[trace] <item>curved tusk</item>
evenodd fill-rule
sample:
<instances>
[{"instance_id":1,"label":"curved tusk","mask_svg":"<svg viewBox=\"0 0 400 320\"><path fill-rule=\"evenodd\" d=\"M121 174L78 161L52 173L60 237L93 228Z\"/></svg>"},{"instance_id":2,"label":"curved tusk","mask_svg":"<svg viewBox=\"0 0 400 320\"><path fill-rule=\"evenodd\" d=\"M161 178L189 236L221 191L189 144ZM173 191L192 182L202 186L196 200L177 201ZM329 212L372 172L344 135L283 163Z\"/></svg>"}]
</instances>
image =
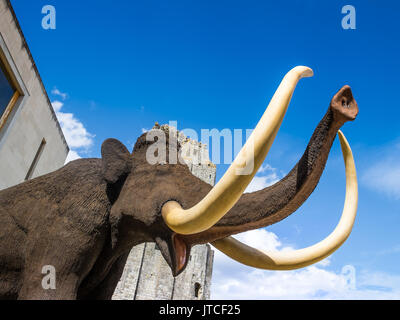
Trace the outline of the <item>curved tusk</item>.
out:
<instances>
[{"instance_id":1,"label":"curved tusk","mask_svg":"<svg viewBox=\"0 0 400 320\"><path fill-rule=\"evenodd\" d=\"M310 68L302 66L297 66L287 73L281 83L271 100L269 105L259 122L246 143L224 175L217 184L200 202L190 209L184 210L179 203L172 201L167 202L162 208L162 215L167 225L176 232L182 234L194 234L208 229L218 222L237 202L263 162L279 129L282 122L295 88L299 80L304 77L310 77L314 74Z\"/></svg>"},{"instance_id":2,"label":"curved tusk","mask_svg":"<svg viewBox=\"0 0 400 320\"><path fill-rule=\"evenodd\" d=\"M346 197L343 212L340 220L336 228L330 235L320 242L312 246L298 250L286 252L263 252L248 246L233 238L229 237L213 242L212 245L233 259L246 265L261 269L280 270L290 270L304 267L317 262L325 258L331 254L343 244L350 234L355 220L358 200L358 192L356 170L351 149L346 139L341 131L338 132L345 164L346 176Z\"/></svg>"}]
</instances>

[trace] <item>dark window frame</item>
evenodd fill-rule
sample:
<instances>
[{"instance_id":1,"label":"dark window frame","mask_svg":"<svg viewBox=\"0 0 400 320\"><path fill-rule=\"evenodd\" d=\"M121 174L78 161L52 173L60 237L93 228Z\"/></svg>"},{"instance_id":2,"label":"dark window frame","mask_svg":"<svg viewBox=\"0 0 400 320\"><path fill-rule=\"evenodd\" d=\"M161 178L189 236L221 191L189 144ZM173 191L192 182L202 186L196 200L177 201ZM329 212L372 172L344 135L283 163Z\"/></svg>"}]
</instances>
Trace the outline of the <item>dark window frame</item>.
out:
<instances>
[{"instance_id":1,"label":"dark window frame","mask_svg":"<svg viewBox=\"0 0 400 320\"><path fill-rule=\"evenodd\" d=\"M0 57L0 72L2 72L5 76L14 92L12 96L4 110L2 114L0 114L0 132L5 126L7 121L13 109L22 95L20 92L16 83L13 79L12 74L7 66L5 59L3 60L1 56Z\"/></svg>"}]
</instances>

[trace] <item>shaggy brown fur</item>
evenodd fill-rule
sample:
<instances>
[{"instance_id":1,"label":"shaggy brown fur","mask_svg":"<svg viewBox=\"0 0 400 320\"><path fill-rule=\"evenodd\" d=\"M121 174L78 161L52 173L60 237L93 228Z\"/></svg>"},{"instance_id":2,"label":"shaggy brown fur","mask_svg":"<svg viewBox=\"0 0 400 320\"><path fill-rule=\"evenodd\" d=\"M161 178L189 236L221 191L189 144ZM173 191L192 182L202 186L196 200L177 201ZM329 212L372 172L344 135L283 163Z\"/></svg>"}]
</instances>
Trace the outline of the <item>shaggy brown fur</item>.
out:
<instances>
[{"instance_id":1,"label":"shaggy brown fur","mask_svg":"<svg viewBox=\"0 0 400 320\"><path fill-rule=\"evenodd\" d=\"M316 129L301 160L286 177L276 184L263 190L249 194L244 194L231 211L212 228L199 234L187 236L177 235L166 226L160 214L163 204L170 200L178 201L184 209L191 207L203 198L210 190L210 186L191 174L186 165L178 164L150 165L146 160L146 151L151 142L147 142L144 134L138 139L132 154L116 139L107 139L102 147L102 159L82 159L74 161L54 172L0 192L0 299L110 299L120 277L130 249L137 244L151 241L156 242L175 276L184 269L192 246L196 244L210 242L232 234L269 225L283 219L298 208L307 198L315 188L323 171L331 146L338 129L348 120L353 120L359 110L349 87L344 87L333 98L328 111ZM56 289L43 290L41 283L43 278L42 269L47 264L56 268ZM181 264L183 254L185 263Z\"/></svg>"}]
</instances>

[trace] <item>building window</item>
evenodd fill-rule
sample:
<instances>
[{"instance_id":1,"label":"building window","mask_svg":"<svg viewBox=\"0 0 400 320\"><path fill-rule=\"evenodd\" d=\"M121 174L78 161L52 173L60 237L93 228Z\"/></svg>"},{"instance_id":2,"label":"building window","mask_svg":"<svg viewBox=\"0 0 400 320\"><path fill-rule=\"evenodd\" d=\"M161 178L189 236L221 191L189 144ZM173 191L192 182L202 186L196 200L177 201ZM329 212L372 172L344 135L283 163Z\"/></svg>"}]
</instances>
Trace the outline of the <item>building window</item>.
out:
<instances>
[{"instance_id":1,"label":"building window","mask_svg":"<svg viewBox=\"0 0 400 320\"><path fill-rule=\"evenodd\" d=\"M38 149L30 167L25 178L25 180L28 180L32 178L33 174L38 163L41 155L43 151L46 144L46 140L44 139L42 139L42 141Z\"/></svg>"},{"instance_id":2,"label":"building window","mask_svg":"<svg viewBox=\"0 0 400 320\"><path fill-rule=\"evenodd\" d=\"M0 59L0 129L3 127L7 119L18 99L20 95L18 91L14 85L8 72L6 67Z\"/></svg>"},{"instance_id":3,"label":"building window","mask_svg":"<svg viewBox=\"0 0 400 320\"><path fill-rule=\"evenodd\" d=\"M197 282L196 282L194 287L195 293L195 298L199 298L201 288L201 284Z\"/></svg>"}]
</instances>

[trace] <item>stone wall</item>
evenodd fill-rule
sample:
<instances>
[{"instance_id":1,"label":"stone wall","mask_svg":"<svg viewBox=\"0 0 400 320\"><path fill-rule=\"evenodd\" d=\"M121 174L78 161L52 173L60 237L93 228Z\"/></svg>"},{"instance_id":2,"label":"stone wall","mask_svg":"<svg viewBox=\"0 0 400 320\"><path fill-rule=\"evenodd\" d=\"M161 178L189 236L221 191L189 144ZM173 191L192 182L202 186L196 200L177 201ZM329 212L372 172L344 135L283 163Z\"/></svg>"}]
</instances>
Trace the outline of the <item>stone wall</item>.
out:
<instances>
[{"instance_id":1,"label":"stone wall","mask_svg":"<svg viewBox=\"0 0 400 320\"><path fill-rule=\"evenodd\" d=\"M154 243L146 243L132 248L129 256L122 276L113 296L113 300L202 300L210 298L210 291L213 261L213 252L209 245L197 245L192 248L190 258L186 268L180 275L174 278L168 265ZM155 128L171 132L177 135L179 143L189 147L184 151L188 151L184 158L188 166L193 174L211 185L215 185L216 167L209 161L197 161L201 155L208 155L207 146L195 141L189 139L172 127L155 125Z\"/></svg>"},{"instance_id":2,"label":"stone wall","mask_svg":"<svg viewBox=\"0 0 400 320\"><path fill-rule=\"evenodd\" d=\"M184 272L175 278L171 275L171 270L154 243L147 243L136 246L132 249L129 256L122 276L113 296L113 300L202 300L210 298L210 289L212 272L213 256L213 252L209 245L198 245L193 247L191 251L190 259Z\"/></svg>"}]
</instances>

